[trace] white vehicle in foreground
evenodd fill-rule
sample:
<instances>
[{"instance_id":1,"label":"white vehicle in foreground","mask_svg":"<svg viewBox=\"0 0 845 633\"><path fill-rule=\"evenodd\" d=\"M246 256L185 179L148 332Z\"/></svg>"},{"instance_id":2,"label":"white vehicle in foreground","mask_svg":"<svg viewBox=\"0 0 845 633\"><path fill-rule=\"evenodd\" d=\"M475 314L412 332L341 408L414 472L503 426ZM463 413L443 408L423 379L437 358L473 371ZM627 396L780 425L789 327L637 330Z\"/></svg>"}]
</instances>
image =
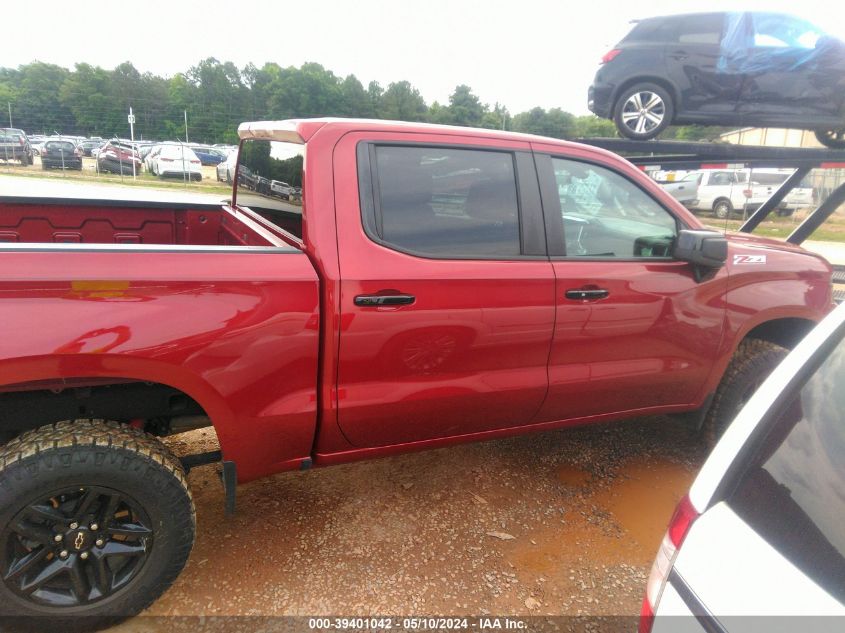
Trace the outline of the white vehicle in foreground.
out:
<instances>
[{"instance_id":1,"label":"white vehicle in foreground","mask_svg":"<svg viewBox=\"0 0 845 633\"><path fill-rule=\"evenodd\" d=\"M156 147L148 154L150 172L160 177L178 177L198 181L202 180L202 168L201 161L189 147L177 144L161 144L160 149L156 154Z\"/></svg>"},{"instance_id":2,"label":"white vehicle in foreground","mask_svg":"<svg viewBox=\"0 0 845 633\"><path fill-rule=\"evenodd\" d=\"M840 306L812 331L776 369L748 401L719 441L684 499L677 508L662 543L649 578L640 621L639 633L767 631L845 631L845 387L845 306Z\"/></svg>"}]
</instances>

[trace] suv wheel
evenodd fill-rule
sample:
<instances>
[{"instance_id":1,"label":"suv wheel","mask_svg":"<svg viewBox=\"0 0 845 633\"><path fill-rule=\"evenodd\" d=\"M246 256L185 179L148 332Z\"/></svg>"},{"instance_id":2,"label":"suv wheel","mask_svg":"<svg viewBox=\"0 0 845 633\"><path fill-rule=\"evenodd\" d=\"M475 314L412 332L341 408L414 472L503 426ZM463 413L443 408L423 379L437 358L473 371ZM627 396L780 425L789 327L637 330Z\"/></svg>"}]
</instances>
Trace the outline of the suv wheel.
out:
<instances>
[{"instance_id":1,"label":"suv wheel","mask_svg":"<svg viewBox=\"0 0 845 633\"><path fill-rule=\"evenodd\" d=\"M819 142L829 148L836 149L845 149L845 128L835 129L819 130L814 133Z\"/></svg>"},{"instance_id":2,"label":"suv wheel","mask_svg":"<svg viewBox=\"0 0 845 633\"><path fill-rule=\"evenodd\" d=\"M671 97L664 89L657 85L648 83L634 85L623 92L617 100L614 109L614 122L620 134L625 137L635 140L646 140L654 138L670 124L674 116L674 108Z\"/></svg>"},{"instance_id":3,"label":"suv wheel","mask_svg":"<svg viewBox=\"0 0 845 633\"><path fill-rule=\"evenodd\" d=\"M0 616L32 628L72 631L97 629L142 611L165 591L183 569L192 547L195 530L194 508L181 463L156 438L118 423L99 420L78 420L57 423L24 433L0 450Z\"/></svg>"},{"instance_id":4,"label":"suv wheel","mask_svg":"<svg viewBox=\"0 0 845 633\"><path fill-rule=\"evenodd\" d=\"M707 413L703 426L704 437L708 446L712 448L735 417L757 389L788 353L787 349L768 341L757 339L746 339L740 343L717 389L712 403Z\"/></svg>"},{"instance_id":5,"label":"suv wheel","mask_svg":"<svg viewBox=\"0 0 845 633\"><path fill-rule=\"evenodd\" d=\"M729 218L733 211L732 203L727 199L718 199L713 206L713 213L716 218L723 219Z\"/></svg>"}]
</instances>

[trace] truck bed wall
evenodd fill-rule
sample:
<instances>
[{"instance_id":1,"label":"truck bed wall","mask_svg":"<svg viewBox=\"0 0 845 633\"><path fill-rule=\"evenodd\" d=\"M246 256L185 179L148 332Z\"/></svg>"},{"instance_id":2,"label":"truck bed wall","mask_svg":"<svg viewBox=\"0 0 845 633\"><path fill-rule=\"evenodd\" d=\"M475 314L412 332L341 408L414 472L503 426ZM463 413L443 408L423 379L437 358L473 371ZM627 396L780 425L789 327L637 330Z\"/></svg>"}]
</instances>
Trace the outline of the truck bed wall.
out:
<instances>
[{"instance_id":1,"label":"truck bed wall","mask_svg":"<svg viewBox=\"0 0 845 633\"><path fill-rule=\"evenodd\" d=\"M135 206L64 200L52 202L19 202L0 199L0 242L25 243L153 244L157 245L234 246L261 246L274 245L259 231L242 221L232 212L217 206L153 205Z\"/></svg>"}]
</instances>

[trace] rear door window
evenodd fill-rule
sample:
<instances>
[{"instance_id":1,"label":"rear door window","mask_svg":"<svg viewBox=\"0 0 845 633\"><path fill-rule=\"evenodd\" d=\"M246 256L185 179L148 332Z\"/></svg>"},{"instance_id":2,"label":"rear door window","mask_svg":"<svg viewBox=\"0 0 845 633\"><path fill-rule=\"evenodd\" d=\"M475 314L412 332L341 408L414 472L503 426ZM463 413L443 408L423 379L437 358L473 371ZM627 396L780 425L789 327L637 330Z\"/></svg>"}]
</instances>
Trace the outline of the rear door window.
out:
<instances>
[{"instance_id":1,"label":"rear door window","mask_svg":"<svg viewBox=\"0 0 845 633\"><path fill-rule=\"evenodd\" d=\"M509 258L521 255L520 225L514 154L507 152L437 147L397 146L376 146L374 194L376 201L374 235L369 236L394 249L419 255L443 258Z\"/></svg>"},{"instance_id":2,"label":"rear door window","mask_svg":"<svg viewBox=\"0 0 845 633\"><path fill-rule=\"evenodd\" d=\"M678 30L677 42L681 44L700 44L717 46L720 44L725 20L725 15L721 13L715 13L713 14L703 14L687 16L679 23Z\"/></svg>"},{"instance_id":3,"label":"rear door window","mask_svg":"<svg viewBox=\"0 0 845 633\"><path fill-rule=\"evenodd\" d=\"M840 601L845 603L845 465L845 391L840 386L845 383L845 346L840 340L839 345L804 385L788 405L781 408L778 419L728 501L729 506L763 538L815 582Z\"/></svg>"}]
</instances>

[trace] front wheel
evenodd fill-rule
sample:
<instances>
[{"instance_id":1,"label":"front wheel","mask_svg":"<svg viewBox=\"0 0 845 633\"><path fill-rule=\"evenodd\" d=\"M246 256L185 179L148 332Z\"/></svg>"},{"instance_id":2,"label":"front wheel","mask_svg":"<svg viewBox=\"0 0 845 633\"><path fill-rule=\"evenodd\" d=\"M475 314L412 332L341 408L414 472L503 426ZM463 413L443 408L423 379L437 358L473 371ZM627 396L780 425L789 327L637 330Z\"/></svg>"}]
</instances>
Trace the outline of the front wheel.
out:
<instances>
[{"instance_id":1,"label":"front wheel","mask_svg":"<svg viewBox=\"0 0 845 633\"><path fill-rule=\"evenodd\" d=\"M740 343L717 389L712 403L708 411L702 428L707 445L712 448L742 408L769 375L788 353L787 349L768 341L757 339L746 339Z\"/></svg>"},{"instance_id":2,"label":"front wheel","mask_svg":"<svg viewBox=\"0 0 845 633\"><path fill-rule=\"evenodd\" d=\"M815 136L820 143L829 148L836 149L845 149L845 128L839 128L837 129L819 130L815 132Z\"/></svg>"},{"instance_id":3,"label":"front wheel","mask_svg":"<svg viewBox=\"0 0 845 633\"><path fill-rule=\"evenodd\" d=\"M146 608L168 588L186 564L196 532L194 507L181 464L156 438L118 423L99 420L78 420L57 423L24 433L0 450L0 616L34 628L66 631L89 630L113 624Z\"/></svg>"},{"instance_id":4,"label":"front wheel","mask_svg":"<svg viewBox=\"0 0 845 633\"><path fill-rule=\"evenodd\" d=\"M633 86L624 91L618 98L614 107L614 115L613 119L617 129L622 136L635 140L648 140L656 137L671 123L674 116L674 108L672 99L668 92L656 84L642 83Z\"/></svg>"}]
</instances>

